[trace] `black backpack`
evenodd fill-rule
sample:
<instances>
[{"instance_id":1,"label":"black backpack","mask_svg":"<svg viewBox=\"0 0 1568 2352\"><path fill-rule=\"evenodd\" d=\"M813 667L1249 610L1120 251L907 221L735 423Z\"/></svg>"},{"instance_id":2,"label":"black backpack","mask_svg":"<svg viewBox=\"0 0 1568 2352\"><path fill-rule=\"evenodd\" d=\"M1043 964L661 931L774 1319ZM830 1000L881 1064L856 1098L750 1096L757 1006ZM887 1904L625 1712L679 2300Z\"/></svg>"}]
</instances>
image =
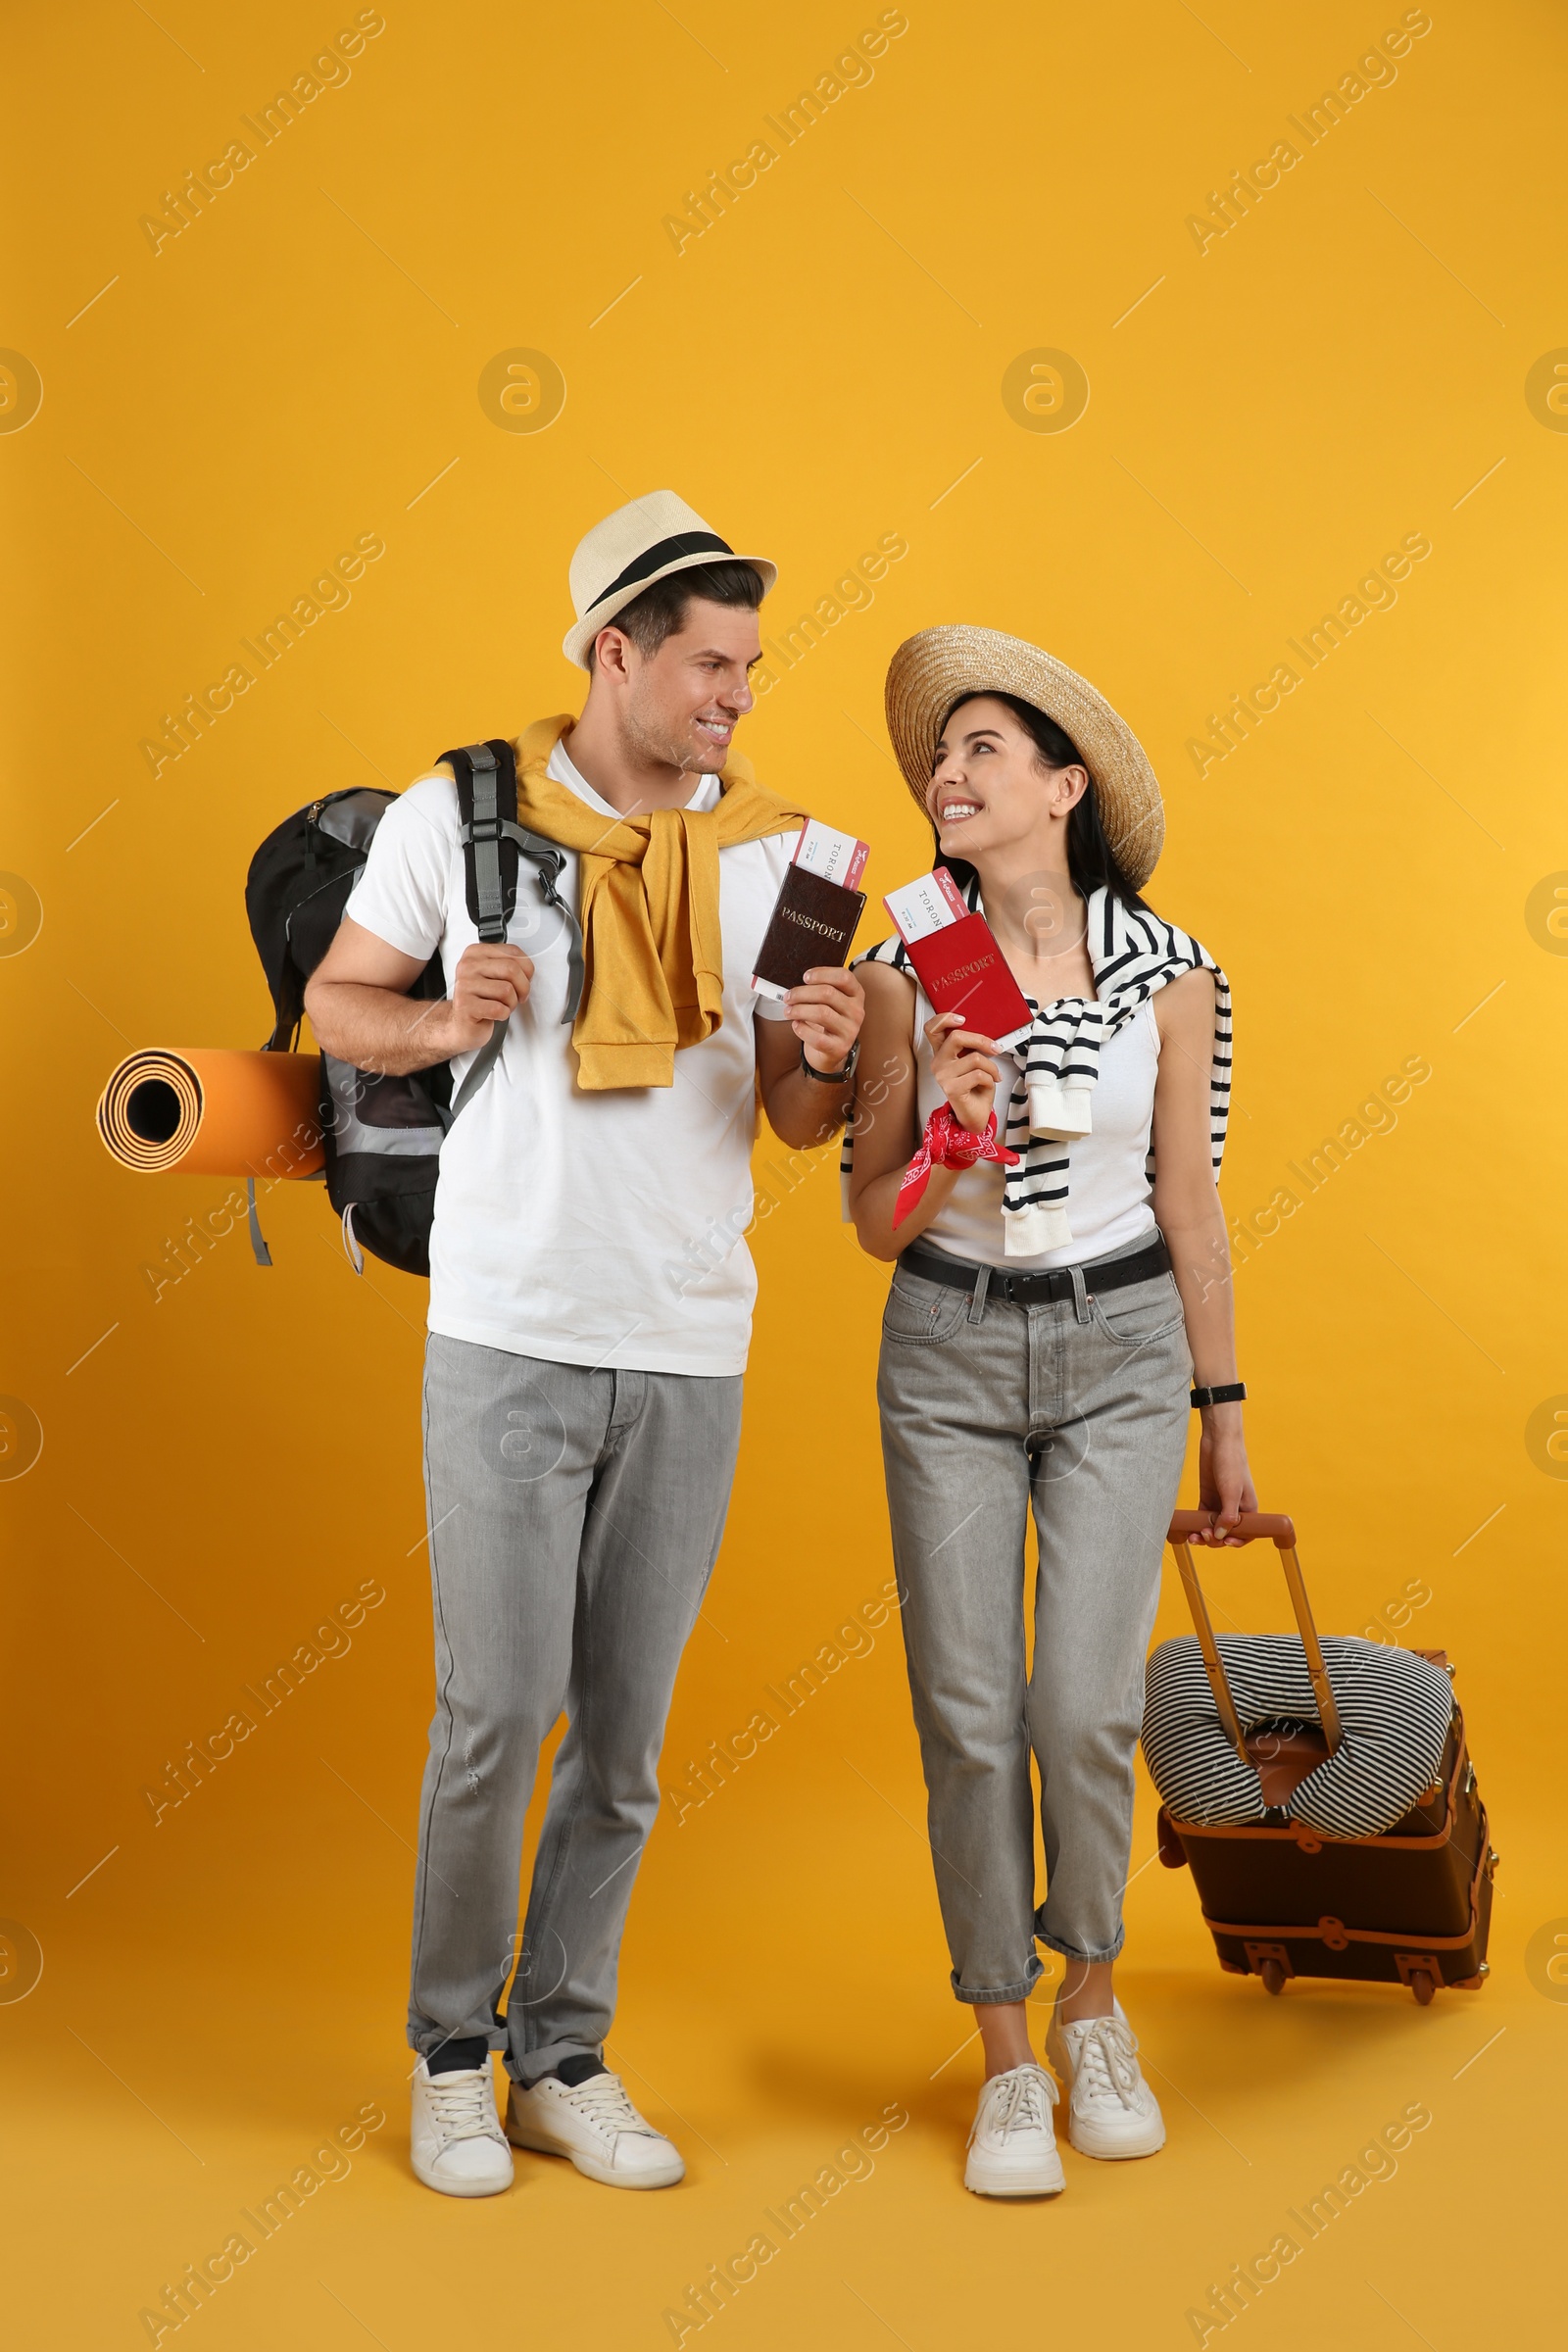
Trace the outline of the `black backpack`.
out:
<instances>
[{"instance_id":1,"label":"black backpack","mask_svg":"<svg viewBox=\"0 0 1568 2352\"><path fill-rule=\"evenodd\" d=\"M426 1275L439 1153L446 1133L485 1079L502 1050L507 1024L498 1021L454 1101L450 1063L442 1062L408 1076L375 1075L321 1054L322 1085L319 1112L325 1143L325 1181L351 1261L363 1271L362 1248L408 1273ZM289 816L259 846L248 872L245 897L250 926L273 1004L274 1025L265 1051L292 1051L300 1034L306 984L332 943L378 825L396 794L358 786L332 793ZM565 858L560 849L517 825L514 755L509 742L496 739L441 754L457 778L467 909L482 941L504 942L515 905L520 858L534 864L542 906L561 919L567 933L570 958L565 1022L574 1017L582 986L581 938L574 914L556 892ZM413 999L440 1000L447 992L438 954L408 992ZM255 1220L253 1200L252 1237L259 1263L271 1263Z\"/></svg>"}]
</instances>

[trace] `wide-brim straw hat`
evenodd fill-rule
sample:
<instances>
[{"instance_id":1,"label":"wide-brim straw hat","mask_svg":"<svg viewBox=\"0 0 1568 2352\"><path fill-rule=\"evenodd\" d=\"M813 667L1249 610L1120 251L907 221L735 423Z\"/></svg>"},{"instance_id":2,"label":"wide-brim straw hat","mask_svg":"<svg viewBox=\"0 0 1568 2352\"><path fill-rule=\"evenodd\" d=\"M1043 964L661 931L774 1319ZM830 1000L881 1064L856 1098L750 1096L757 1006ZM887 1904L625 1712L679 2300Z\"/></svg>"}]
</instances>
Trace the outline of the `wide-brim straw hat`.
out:
<instances>
[{"instance_id":1,"label":"wide-brim straw hat","mask_svg":"<svg viewBox=\"0 0 1568 2352\"><path fill-rule=\"evenodd\" d=\"M956 623L930 628L906 640L892 657L886 684L886 717L894 750L909 789L924 810L938 743L953 707L969 696L987 693L1011 694L1046 713L1073 739L1094 785L1100 817L1122 869L1134 889L1141 889L1154 868L1164 840L1164 806L1151 762L1131 728L1089 682L1059 660L1027 642L992 629Z\"/></svg>"},{"instance_id":2,"label":"wide-brim straw hat","mask_svg":"<svg viewBox=\"0 0 1568 2352\"><path fill-rule=\"evenodd\" d=\"M594 638L634 599L656 583L683 569L724 562L747 563L760 576L765 594L778 574L774 563L752 555L738 555L695 511L670 490L661 490L637 498L600 522L579 542L570 563L569 585L577 619L564 638L564 653L574 662L585 666Z\"/></svg>"}]
</instances>

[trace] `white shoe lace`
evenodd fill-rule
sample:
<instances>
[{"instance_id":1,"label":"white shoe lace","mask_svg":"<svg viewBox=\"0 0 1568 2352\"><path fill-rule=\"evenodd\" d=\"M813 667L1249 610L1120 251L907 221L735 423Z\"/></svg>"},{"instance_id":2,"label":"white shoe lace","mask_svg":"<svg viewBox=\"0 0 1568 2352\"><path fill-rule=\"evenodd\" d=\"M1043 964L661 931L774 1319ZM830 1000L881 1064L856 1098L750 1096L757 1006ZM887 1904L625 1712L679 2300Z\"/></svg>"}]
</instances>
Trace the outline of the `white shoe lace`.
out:
<instances>
[{"instance_id":1,"label":"white shoe lace","mask_svg":"<svg viewBox=\"0 0 1568 2352\"><path fill-rule=\"evenodd\" d=\"M576 2110L597 2129L611 2135L619 2132L633 2132L655 2138L661 2136L636 2109L617 2075L609 2071L587 2079L575 2086L562 2085L563 2093Z\"/></svg>"},{"instance_id":2,"label":"white shoe lace","mask_svg":"<svg viewBox=\"0 0 1568 2352\"><path fill-rule=\"evenodd\" d=\"M1013 2132L1052 2132L1051 2109L1054 2099L1054 2085L1040 2066L1027 2063L993 2080L986 2089L993 2095L984 2103L971 2134L971 2142L983 2127L1004 2140Z\"/></svg>"},{"instance_id":3,"label":"white shoe lace","mask_svg":"<svg viewBox=\"0 0 1568 2352\"><path fill-rule=\"evenodd\" d=\"M426 2086L429 2106L442 2146L473 2136L502 2137L496 2113L489 2066L476 2070L456 2070L429 2076Z\"/></svg>"},{"instance_id":4,"label":"white shoe lace","mask_svg":"<svg viewBox=\"0 0 1568 2352\"><path fill-rule=\"evenodd\" d=\"M1124 2108L1137 2110L1144 2087L1135 2055L1139 2043L1128 2026L1119 2018L1112 2016L1088 2020L1076 2060L1075 2094L1087 2100L1117 2099Z\"/></svg>"}]
</instances>

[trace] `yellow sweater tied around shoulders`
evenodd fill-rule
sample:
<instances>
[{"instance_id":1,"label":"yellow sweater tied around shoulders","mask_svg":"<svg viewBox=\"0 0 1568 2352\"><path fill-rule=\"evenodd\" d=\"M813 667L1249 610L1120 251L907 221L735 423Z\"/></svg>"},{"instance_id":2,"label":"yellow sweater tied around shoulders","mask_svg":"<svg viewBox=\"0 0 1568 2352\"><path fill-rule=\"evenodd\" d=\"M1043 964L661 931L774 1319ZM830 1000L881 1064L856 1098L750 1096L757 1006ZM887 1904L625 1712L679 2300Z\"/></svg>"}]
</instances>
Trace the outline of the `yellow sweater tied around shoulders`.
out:
<instances>
[{"instance_id":1,"label":"yellow sweater tied around shoulders","mask_svg":"<svg viewBox=\"0 0 1568 2352\"><path fill-rule=\"evenodd\" d=\"M580 1087L588 1091L673 1085L674 1052L703 1041L721 1027L723 981L718 851L794 829L807 815L758 786L748 762L732 754L721 772L721 799L711 811L673 808L609 819L546 772L551 755L574 722L567 714L537 721L516 742L518 823L580 858L579 918L583 937L584 987L572 1030Z\"/></svg>"}]
</instances>

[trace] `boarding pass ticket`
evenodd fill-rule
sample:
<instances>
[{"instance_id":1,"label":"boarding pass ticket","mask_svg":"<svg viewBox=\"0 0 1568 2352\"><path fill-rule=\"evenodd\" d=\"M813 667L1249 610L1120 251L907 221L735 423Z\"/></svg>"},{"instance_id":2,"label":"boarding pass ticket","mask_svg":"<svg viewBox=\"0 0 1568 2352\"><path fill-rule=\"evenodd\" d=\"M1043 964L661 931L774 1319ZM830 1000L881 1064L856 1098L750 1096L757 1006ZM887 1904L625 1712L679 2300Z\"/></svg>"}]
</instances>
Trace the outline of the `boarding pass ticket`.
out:
<instances>
[{"instance_id":1,"label":"boarding pass ticket","mask_svg":"<svg viewBox=\"0 0 1568 2352\"><path fill-rule=\"evenodd\" d=\"M939 868L888 894L883 901L902 937L907 943L926 937L964 917L970 911L949 870Z\"/></svg>"},{"instance_id":2,"label":"boarding pass ticket","mask_svg":"<svg viewBox=\"0 0 1568 2352\"><path fill-rule=\"evenodd\" d=\"M857 888L869 854L867 843L809 818L802 829L792 862L845 889L853 890Z\"/></svg>"}]
</instances>

